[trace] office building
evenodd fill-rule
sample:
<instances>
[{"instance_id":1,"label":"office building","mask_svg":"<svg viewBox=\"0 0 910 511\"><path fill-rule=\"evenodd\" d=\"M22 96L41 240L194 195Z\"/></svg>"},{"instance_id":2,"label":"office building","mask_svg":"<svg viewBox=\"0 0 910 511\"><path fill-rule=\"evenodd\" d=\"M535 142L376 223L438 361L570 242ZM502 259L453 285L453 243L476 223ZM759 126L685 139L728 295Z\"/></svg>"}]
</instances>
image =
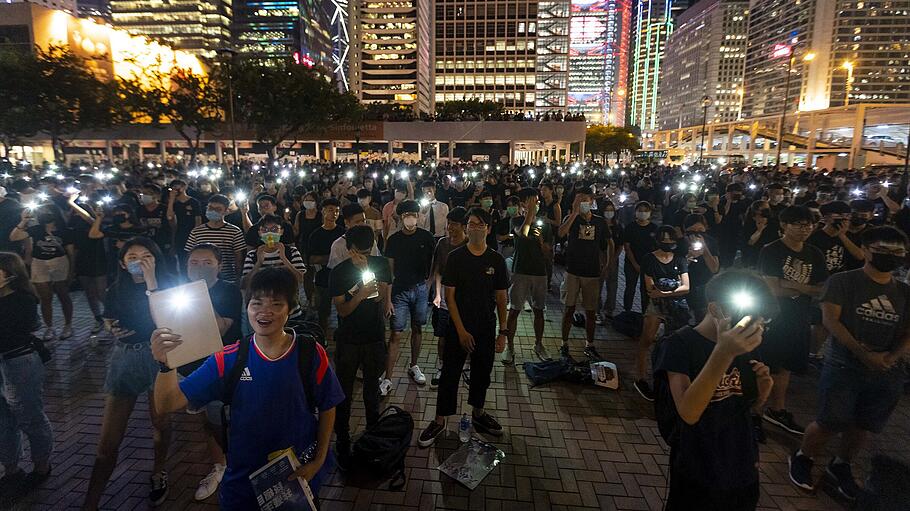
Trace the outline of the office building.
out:
<instances>
[{"instance_id":1,"label":"office building","mask_svg":"<svg viewBox=\"0 0 910 511\"><path fill-rule=\"evenodd\" d=\"M415 112L429 112L431 103L430 96L430 84L431 68L429 58L430 12L428 0L366 0L349 3L349 20L348 31L350 35L348 81L351 90L363 103L392 103L412 106Z\"/></svg>"},{"instance_id":2,"label":"office building","mask_svg":"<svg viewBox=\"0 0 910 511\"><path fill-rule=\"evenodd\" d=\"M538 111L538 98L547 98L541 100L540 111L562 111L566 102L558 96L566 89L568 67L558 58L568 51L568 39L557 25L567 19L568 5L546 4L547 12L542 14L540 1L534 0L489 0L482 2L463 0L436 0L434 8L434 103L457 100L495 101L502 104L507 112L531 114ZM555 22L556 27L550 26L544 40L548 44L544 58L557 57L542 75L543 81L538 79L539 23Z\"/></svg>"},{"instance_id":3,"label":"office building","mask_svg":"<svg viewBox=\"0 0 910 511\"><path fill-rule=\"evenodd\" d=\"M124 29L132 34L147 36L169 45L203 57L214 58L218 49L229 45L232 8L230 0L171 0L166 2L159 0L110 0L111 20L115 27Z\"/></svg>"},{"instance_id":4,"label":"office building","mask_svg":"<svg viewBox=\"0 0 910 511\"><path fill-rule=\"evenodd\" d=\"M234 2L235 10L233 37L235 50L242 56L267 60L293 57L298 63L312 67L316 66L329 70L331 66L331 37L327 14L321 1L315 0L238 0Z\"/></svg>"},{"instance_id":5,"label":"office building","mask_svg":"<svg viewBox=\"0 0 910 511\"><path fill-rule=\"evenodd\" d=\"M673 31L672 10L674 0L638 0L635 16L635 25L633 33L635 41L632 53L632 73L629 94L630 111L629 118L631 125L637 126L643 130L654 130L657 126L658 118L657 105L660 83L660 70L667 40Z\"/></svg>"},{"instance_id":6,"label":"office building","mask_svg":"<svg viewBox=\"0 0 910 511\"><path fill-rule=\"evenodd\" d=\"M660 129L664 130L701 124L704 119L709 123L733 121L739 116L743 72L745 61L747 40L749 4L748 0L701 0L676 18L676 27L668 40L661 72L661 90L658 101L658 116ZM709 103L705 111L705 103Z\"/></svg>"},{"instance_id":7,"label":"office building","mask_svg":"<svg viewBox=\"0 0 910 511\"><path fill-rule=\"evenodd\" d=\"M13 3L29 3L53 9L65 10L73 13L77 13L77 4L76 0L2 0L2 3L12 4Z\"/></svg>"},{"instance_id":8,"label":"office building","mask_svg":"<svg viewBox=\"0 0 910 511\"><path fill-rule=\"evenodd\" d=\"M326 0L326 11L328 12L331 37L332 57L332 71L340 90L347 92L350 88L348 77L350 43L351 39L349 32L349 12L350 6L348 0Z\"/></svg>"},{"instance_id":9,"label":"office building","mask_svg":"<svg viewBox=\"0 0 910 511\"><path fill-rule=\"evenodd\" d=\"M571 7L568 108L570 113L583 113L590 124L625 125L626 93L628 78L632 12L632 0L573 0Z\"/></svg>"},{"instance_id":10,"label":"office building","mask_svg":"<svg viewBox=\"0 0 910 511\"><path fill-rule=\"evenodd\" d=\"M108 0L77 0L77 12L80 17L89 17L102 18L106 20L110 20L111 14Z\"/></svg>"},{"instance_id":11,"label":"office building","mask_svg":"<svg viewBox=\"0 0 910 511\"><path fill-rule=\"evenodd\" d=\"M567 94L570 44L569 42L571 13L569 0L539 0L538 4L536 58L536 79L537 83L536 100L536 112L540 114L565 112L568 105Z\"/></svg>"}]
</instances>

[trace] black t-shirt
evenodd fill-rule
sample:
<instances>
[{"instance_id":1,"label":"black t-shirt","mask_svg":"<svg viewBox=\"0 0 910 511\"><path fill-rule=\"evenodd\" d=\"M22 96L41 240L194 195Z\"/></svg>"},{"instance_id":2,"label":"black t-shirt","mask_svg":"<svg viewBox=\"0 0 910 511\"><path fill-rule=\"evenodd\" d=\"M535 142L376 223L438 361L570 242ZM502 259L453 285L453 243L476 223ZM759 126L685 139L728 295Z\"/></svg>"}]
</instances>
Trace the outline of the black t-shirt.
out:
<instances>
[{"instance_id":1,"label":"black t-shirt","mask_svg":"<svg viewBox=\"0 0 910 511\"><path fill-rule=\"evenodd\" d=\"M306 253L308 258L315 256L329 256L332 244L338 238L344 234L345 230L343 226L337 224L334 229L328 230L321 226L312 232L307 243ZM324 267L315 274L315 284L320 287L326 288L329 284L329 270Z\"/></svg>"},{"instance_id":2,"label":"black t-shirt","mask_svg":"<svg viewBox=\"0 0 910 511\"><path fill-rule=\"evenodd\" d=\"M658 228L652 221L643 226L636 222L632 222L625 227L622 234L623 243L629 243L633 255L640 266L646 254L652 252L657 248L656 243L656 235Z\"/></svg>"},{"instance_id":3,"label":"black t-shirt","mask_svg":"<svg viewBox=\"0 0 910 511\"><path fill-rule=\"evenodd\" d=\"M176 224L175 241L176 249L182 252L185 246L190 233L196 225L196 221L202 217L204 212L198 200L191 197L183 203L179 200L175 200L174 205L174 212Z\"/></svg>"},{"instance_id":4,"label":"black t-shirt","mask_svg":"<svg viewBox=\"0 0 910 511\"><path fill-rule=\"evenodd\" d=\"M690 243L690 235L688 235L678 241L678 247L676 253L687 260L690 286L695 287L704 286L710 281L714 274L706 265L704 255L692 260L687 259ZM710 253L716 257L718 253L717 241L710 235L700 233L696 235L702 238L704 244Z\"/></svg>"},{"instance_id":5,"label":"black t-shirt","mask_svg":"<svg viewBox=\"0 0 910 511\"><path fill-rule=\"evenodd\" d=\"M22 208L20 204L14 200L7 198L0 202L0 250L19 253L21 248L21 242L11 242L9 239L11 232L20 221Z\"/></svg>"},{"instance_id":6,"label":"black t-shirt","mask_svg":"<svg viewBox=\"0 0 910 511\"><path fill-rule=\"evenodd\" d=\"M586 221L582 215L578 215L570 228L567 239L566 258L566 266L567 272L580 277L599 277L601 272L601 254L608 249L611 236L605 220L601 217L592 214L590 219Z\"/></svg>"},{"instance_id":7,"label":"black t-shirt","mask_svg":"<svg viewBox=\"0 0 910 511\"><path fill-rule=\"evenodd\" d=\"M70 226L75 247L75 271L77 276L100 276L105 274L106 268L106 257L103 239L93 239L89 238L90 225L80 217L74 215L71 219Z\"/></svg>"},{"instance_id":8,"label":"black t-shirt","mask_svg":"<svg viewBox=\"0 0 910 511\"><path fill-rule=\"evenodd\" d=\"M352 313L345 317L338 316L339 325L334 337L337 343L364 344L384 341L385 327L383 304L380 297L363 300ZM340 263L331 270L329 281L329 293L331 297L344 296L346 302L350 301L363 284L362 275L368 269L374 273L377 282L391 283L391 276L388 262L385 257L377 256L368 256L366 269L358 268L350 258Z\"/></svg>"},{"instance_id":9,"label":"black t-shirt","mask_svg":"<svg viewBox=\"0 0 910 511\"><path fill-rule=\"evenodd\" d=\"M724 234L719 234L719 240L722 242L735 243L737 237L737 231L741 229L743 225L744 216L749 207L748 201L744 199L737 200L731 204L729 211L726 211L726 197L722 198L718 207L718 211L723 215L721 222L718 227L719 232Z\"/></svg>"},{"instance_id":10,"label":"black t-shirt","mask_svg":"<svg viewBox=\"0 0 910 511\"><path fill-rule=\"evenodd\" d=\"M429 275L436 240L430 232L422 228L417 228L413 234L409 235L400 230L396 232L389 237L385 247L385 256L394 260L394 287L399 288L409 288L426 281Z\"/></svg>"},{"instance_id":11,"label":"black t-shirt","mask_svg":"<svg viewBox=\"0 0 910 511\"><path fill-rule=\"evenodd\" d=\"M711 399L697 423L691 426L679 420L679 441L670 457L674 464L670 471L681 474L705 487L716 488L720 490L734 490L758 483L758 449L754 436L750 413L751 402L744 396L742 378L738 366L734 363L727 370L715 389ZM654 358L654 373L677 373L687 375L693 382L703 368L716 344L689 327L684 327L659 342Z\"/></svg>"},{"instance_id":12,"label":"black t-shirt","mask_svg":"<svg viewBox=\"0 0 910 511\"><path fill-rule=\"evenodd\" d=\"M472 190L466 189L460 191L453 189L450 194L451 202L450 206L454 208L459 206L462 207L466 207L468 201L471 197L473 195Z\"/></svg>"},{"instance_id":13,"label":"black t-shirt","mask_svg":"<svg viewBox=\"0 0 910 511\"><path fill-rule=\"evenodd\" d=\"M138 225L132 225L127 227L117 224L112 224L101 229L105 237L111 240L111 248L114 256L116 256L117 251L124 242L136 236L147 236L147 230L144 226Z\"/></svg>"},{"instance_id":14,"label":"black t-shirt","mask_svg":"<svg viewBox=\"0 0 910 511\"><path fill-rule=\"evenodd\" d=\"M38 301L36 297L28 293L15 291L10 294L0 298L0 332L4 332L0 337L0 353L30 345L34 339L31 333L39 327L38 316Z\"/></svg>"},{"instance_id":15,"label":"black t-shirt","mask_svg":"<svg viewBox=\"0 0 910 511\"><path fill-rule=\"evenodd\" d=\"M674 254L671 260L667 263L661 262L654 253L647 253L641 263L642 272L646 275L651 277L656 284L663 279L671 279L679 282L681 275L688 272L688 264L685 256Z\"/></svg>"},{"instance_id":16,"label":"black t-shirt","mask_svg":"<svg viewBox=\"0 0 910 511\"><path fill-rule=\"evenodd\" d=\"M154 241L162 250L166 250L170 248L172 243L171 234L171 228L167 218L167 209L165 205L158 203L154 209L150 211L144 205L138 209L138 216L141 224L146 227L147 231L146 235Z\"/></svg>"},{"instance_id":17,"label":"black t-shirt","mask_svg":"<svg viewBox=\"0 0 910 511\"><path fill-rule=\"evenodd\" d=\"M826 268L829 274L837 273L848 269L848 257L849 253L841 240L836 236L830 236L822 229L818 229L808 238L807 243L821 250L825 258Z\"/></svg>"},{"instance_id":18,"label":"black t-shirt","mask_svg":"<svg viewBox=\"0 0 910 511\"><path fill-rule=\"evenodd\" d=\"M44 225L37 225L26 229L33 242L33 248L32 255L34 259L43 260L48 260L60 257L67 256L65 246L74 244L72 229L67 227L61 228L56 227L49 233Z\"/></svg>"},{"instance_id":19,"label":"black t-shirt","mask_svg":"<svg viewBox=\"0 0 910 511\"><path fill-rule=\"evenodd\" d=\"M476 340L480 337L492 340L496 332L496 291L509 289L509 278L503 257L489 247L479 256L473 255L466 245L452 251L448 257L442 278L442 285L455 288L455 300L461 320L466 330L474 336ZM455 327L454 322L450 322L449 331L453 339L457 339L457 334L453 333Z\"/></svg>"},{"instance_id":20,"label":"black t-shirt","mask_svg":"<svg viewBox=\"0 0 910 511\"><path fill-rule=\"evenodd\" d=\"M313 219L307 219L304 212L302 210L298 215L298 221L299 231L297 243L297 248L305 258L306 257L307 243L311 234L322 225L323 221L320 212Z\"/></svg>"},{"instance_id":21,"label":"black t-shirt","mask_svg":"<svg viewBox=\"0 0 910 511\"><path fill-rule=\"evenodd\" d=\"M824 256L819 249L805 242L801 252L795 252L785 245L781 238L767 245L760 251L758 266L761 274L785 280L814 285L821 284L828 277ZM812 299L806 295L800 295L794 298L784 297L779 298L780 311L771 326L766 338L780 339L787 335L804 334L809 325L808 308Z\"/></svg>"},{"instance_id":22,"label":"black t-shirt","mask_svg":"<svg viewBox=\"0 0 910 511\"><path fill-rule=\"evenodd\" d=\"M222 341L224 345L231 344L241 337L241 309L243 306L242 294L238 286L219 279L209 290L210 295L215 313L222 318L233 320L232 324L222 337Z\"/></svg>"},{"instance_id":23,"label":"black t-shirt","mask_svg":"<svg viewBox=\"0 0 910 511\"><path fill-rule=\"evenodd\" d=\"M150 313L148 297L146 293L147 287L144 282L136 283L128 275L120 274L117 279L108 289L105 296L103 318L113 320L117 320L121 329L135 332L131 335L118 340L127 344L149 343L153 332L156 327ZM173 287L170 282L158 281L159 290Z\"/></svg>"},{"instance_id":24,"label":"black t-shirt","mask_svg":"<svg viewBox=\"0 0 910 511\"><path fill-rule=\"evenodd\" d=\"M541 241L545 243L552 243L553 231L551 224L545 223L541 226L537 226L535 222L530 228L527 237L516 233L514 240L515 249L512 259L512 272L516 274L542 276L546 276L546 258ZM516 228L520 228L524 220L518 219ZM539 237L533 234L539 230Z\"/></svg>"}]
</instances>

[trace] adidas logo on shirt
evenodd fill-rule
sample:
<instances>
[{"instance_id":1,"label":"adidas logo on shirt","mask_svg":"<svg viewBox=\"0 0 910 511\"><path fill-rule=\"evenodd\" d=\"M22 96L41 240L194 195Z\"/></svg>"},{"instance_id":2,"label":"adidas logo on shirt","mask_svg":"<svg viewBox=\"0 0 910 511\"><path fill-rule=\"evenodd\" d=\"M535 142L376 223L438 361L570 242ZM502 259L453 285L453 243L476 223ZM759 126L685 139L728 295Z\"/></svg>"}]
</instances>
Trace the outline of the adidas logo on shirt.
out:
<instances>
[{"instance_id":1,"label":"adidas logo on shirt","mask_svg":"<svg viewBox=\"0 0 910 511\"><path fill-rule=\"evenodd\" d=\"M870 300L855 308L855 312L863 318L871 320L879 320L891 322L896 322L900 321L900 314L896 313L895 309L886 295L881 295Z\"/></svg>"},{"instance_id":2,"label":"adidas logo on shirt","mask_svg":"<svg viewBox=\"0 0 910 511\"><path fill-rule=\"evenodd\" d=\"M240 381L253 381L250 371L248 367L245 367L242 372L240 379Z\"/></svg>"}]
</instances>

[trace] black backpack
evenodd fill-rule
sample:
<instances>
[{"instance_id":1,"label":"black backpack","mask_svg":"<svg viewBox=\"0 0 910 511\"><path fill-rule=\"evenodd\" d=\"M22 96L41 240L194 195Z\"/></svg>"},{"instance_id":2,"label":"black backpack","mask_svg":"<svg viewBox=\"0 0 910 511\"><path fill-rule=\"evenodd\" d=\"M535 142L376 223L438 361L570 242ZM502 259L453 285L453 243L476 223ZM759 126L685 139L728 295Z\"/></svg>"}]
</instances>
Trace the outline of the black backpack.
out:
<instances>
[{"instance_id":1,"label":"black backpack","mask_svg":"<svg viewBox=\"0 0 910 511\"><path fill-rule=\"evenodd\" d=\"M643 326L643 317L641 313L630 311L625 311L616 315L611 322L613 329L622 334L629 337L636 337L641 334Z\"/></svg>"},{"instance_id":2,"label":"black backpack","mask_svg":"<svg viewBox=\"0 0 910 511\"><path fill-rule=\"evenodd\" d=\"M396 491L403 489L406 483L404 468L406 455L411 443L414 427L414 421L409 413L396 406L390 406L381 413L376 423L366 429L353 445L353 460L351 465L364 472L368 472L372 476L390 476L389 490Z\"/></svg>"},{"instance_id":3,"label":"black backpack","mask_svg":"<svg viewBox=\"0 0 910 511\"><path fill-rule=\"evenodd\" d=\"M320 327L311 323L300 322L293 329L297 345L299 375L303 386L307 403L312 407L311 412L315 415L319 414L315 404L315 394L310 374L313 361L316 351L316 343L325 344L324 335ZM224 452L228 452L228 433L230 422L230 408L233 401L234 393L242 375L244 368L246 368L253 336L241 339L238 343L238 355L230 371L225 377L221 400L223 404L221 410L221 446Z\"/></svg>"}]
</instances>

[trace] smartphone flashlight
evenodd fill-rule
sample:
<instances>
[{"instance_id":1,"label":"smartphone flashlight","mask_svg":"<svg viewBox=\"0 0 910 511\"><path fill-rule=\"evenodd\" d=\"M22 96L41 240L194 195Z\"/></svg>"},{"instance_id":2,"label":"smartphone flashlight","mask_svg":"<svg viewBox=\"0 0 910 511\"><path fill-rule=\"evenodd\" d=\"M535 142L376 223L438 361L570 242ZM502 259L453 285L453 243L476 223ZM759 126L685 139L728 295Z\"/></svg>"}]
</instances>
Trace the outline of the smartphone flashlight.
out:
<instances>
[{"instance_id":1,"label":"smartphone flashlight","mask_svg":"<svg viewBox=\"0 0 910 511\"><path fill-rule=\"evenodd\" d=\"M537 221L536 219L536 224L538 227L542 227L544 224L543 220L539 219Z\"/></svg>"},{"instance_id":2,"label":"smartphone flashlight","mask_svg":"<svg viewBox=\"0 0 910 511\"><path fill-rule=\"evenodd\" d=\"M429 205L429 200L426 198L422 198L420 201L420 205L421 207L425 207Z\"/></svg>"},{"instance_id":3,"label":"smartphone flashlight","mask_svg":"<svg viewBox=\"0 0 910 511\"><path fill-rule=\"evenodd\" d=\"M699 241L697 241L692 244L692 249L696 251L702 250L703 246L703 243Z\"/></svg>"},{"instance_id":4,"label":"smartphone flashlight","mask_svg":"<svg viewBox=\"0 0 910 511\"><path fill-rule=\"evenodd\" d=\"M345 175L347 179L351 179L355 176L354 175L353 171L347 171Z\"/></svg>"},{"instance_id":5,"label":"smartphone flashlight","mask_svg":"<svg viewBox=\"0 0 910 511\"><path fill-rule=\"evenodd\" d=\"M235 202L240 203L246 201L247 197L246 193L241 191L239 191L234 194Z\"/></svg>"},{"instance_id":6,"label":"smartphone flashlight","mask_svg":"<svg viewBox=\"0 0 910 511\"><path fill-rule=\"evenodd\" d=\"M25 208L29 210L34 210L38 208L40 204L36 201L30 201L25 204Z\"/></svg>"}]
</instances>

